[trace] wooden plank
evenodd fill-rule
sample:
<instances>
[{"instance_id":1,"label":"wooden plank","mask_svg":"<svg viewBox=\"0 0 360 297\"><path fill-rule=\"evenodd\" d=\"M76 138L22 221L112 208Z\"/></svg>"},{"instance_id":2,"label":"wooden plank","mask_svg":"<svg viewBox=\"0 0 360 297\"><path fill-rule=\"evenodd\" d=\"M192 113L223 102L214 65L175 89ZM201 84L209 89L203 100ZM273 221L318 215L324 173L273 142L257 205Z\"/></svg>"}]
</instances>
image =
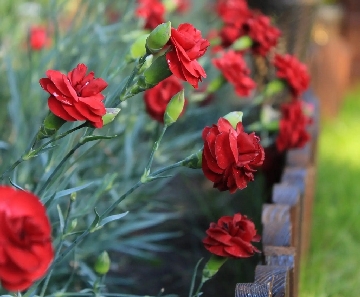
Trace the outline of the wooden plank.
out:
<instances>
[{"instance_id":1,"label":"wooden plank","mask_svg":"<svg viewBox=\"0 0 360 297\"><path fill-rule=\"evenodd\" d=\"M246 283L239 283L236 285L235 292L235 297L272 297L271 294L271 289L270 284L247 283Z\"/></svg>"},{"instance_id":2,"label":"wooden plank","mask_svg":"<svg viewBox=\"0 0 360 297\"><path fill-rule=\"evenodd\" d=\"M286 158L286 162L287 166L296 167L305 167L310 164L311 164L312 160L312 143L308 142L303 148L291 149L287 151Z\"/></svg>"},{"instance_id":3,"label":"wooden plank","mask_svg":"<svg viewBox=\"0 0 360 297\"><path fill-rule=\"evenodd\" d=\"M290 246L292 241L290 213L290 206L283 204L263 204L262 219L263 228L262 241L263 245L280 246Z\"/></svg>"},{"instance_id":4,"label":"wooden plank","mask_svg":"<svg viewBox=\"0 0 360 297\"><path fill-rule=\"evenodd\" d=\"M292 297L298 297L298 273L295 273L299 270L295 267L296 259L295 261L296 255L296 251L295 247L289 247L269 246L265 246L263 250L265 259L265 264L272 266L284 266L289 268L289 295Z\"/></svg>"},{"instance_id":5,"label":"wooden plank","mask_svg":"<svg viewBox=\"0 0 360 297\"><path fill-rule=\"evenodd\" d=\"M270 286L272 297L290 297L289 292L289 275L290 271L289 267L284 266L262 265L257 265L255 272L255 283L269 284L270 282Z\"/></svg>"}]
</instances>

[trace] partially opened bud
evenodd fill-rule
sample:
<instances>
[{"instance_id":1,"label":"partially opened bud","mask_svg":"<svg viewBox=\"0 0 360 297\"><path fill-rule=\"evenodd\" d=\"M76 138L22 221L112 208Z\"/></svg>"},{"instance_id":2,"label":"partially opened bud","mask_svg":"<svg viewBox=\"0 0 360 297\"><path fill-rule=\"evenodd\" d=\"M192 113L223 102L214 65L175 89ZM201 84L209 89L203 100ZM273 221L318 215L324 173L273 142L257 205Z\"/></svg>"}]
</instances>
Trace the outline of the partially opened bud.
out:
<instances>
[{"instance_id":1,"label":"partially opened bud","mask_svg":"<svg viewBox=\"0 0 360 297\"><path fill-rule=\"evenodd\" d=\"M198 169L202 168L202 157L203 149L200 149L199 151L191 155L187 158L186 159L182 164L182 166L194 169Z\"/></svg>"},{"instance_id":2,"label":"partially opened bud","mask_svg":"<svg viewBox=\"0 0 360 297\"><path fill-rule=\"evenodd\" d=\"M66 121L58 117L50 111L49 113L44 120L44 121L37 136L38 139L43 139L51 136L55 134Z\"/></svg>"},{"instance_id":3,"label":"partially opened bud","mask_svg":"<svg viewBox=\"0 0 360 297\"><path fill-rule=\"evenodd\" d=\"M148 88L150 88L154 86L163 80L172 75L172 72L171 72L167 63L165 55L162 55L155 59L148 69L147 68L144 72L144 80L147 87Z\"/></svg>"},{"instance_id":4,"label":"partially opened bud","mask_svg":"<svg viewBox=\"0 0 360 297\"><path fill-rule=\"evenodd\" d=\"M145 55L146 53L146 42L149 35L150 34L144 34L137 38L130 48L130 56L132 59L136 59L141 57Z\"/></svg>"},{"instance_id":5,"label":"partially opened bud","mask_svg":"<svg viewBox=\"0 0 360 297\"><path fill-rule=\"evenodd\" d=\"M103 251L98 257L95 263L94 268L95 272L101 275L103 275L107 274L110 268L111 261L107 252L105 251Z\"/></svg>"},{"instance_id":6,"label":"partially opened bud","mask_svg":"<svg viewBox=\"0 0 360 297\"><path fill-rule=\"evenodd\" d=\"M235 50L239 50L237 51L244 50L250 48L253 44L253 40L248 36L243 36L239 38L230 46Z\"/></svg>"},{"instance_id":7,"label":"partially opened bud","mask_svg":"<svg viewBox=\"0 0 360 297\"><path fill-rule=\"evenodd\" d=\"M177 121L178 118L182 112L184 107L185 101L184 94L184 90L181 90L179 93L175 94L167 105L164 115L164 124L168 126L172 124Z\"/></svg>"},{"instance_id":8,"label":"partially opened bud","mask_svg":"<svg viewBox=\"0 0 360 297\"><path fill-rule=\"evenodd\" d=\"M103 122L103 126L104 126L112 122L120 111L122 109L118 108L106 108L106 113L102 118Z\"/></svg>"},{"instance_id":9,"label":"partially opened bud","mask_svg":"<svg viewBox=\"0 0 360 297\"><path fill-rule=\"evenodd\" d=\"M285 81L284 81L280 79L276 79L268 83L265 88L264 93L265 96L269 97L281 92L281 91L285 89L286 85Z\"/></svg>"},{"instance_id":10,"label":"partially opened bud","mask_svg":"<svg viewBox=\"0 0 360 297\"><path fill-rule=\"evenodd\" d=\"M157 53L166 45L170 38L171 34L171 21L164 23L157 26L150 34L147 38L146 41L146 47L147 51L151 54L155 54Z\"/></svg>"},{"instance_id":11,"label":"partially opened bud","mask_svg":"<svg viewBox=\"0 0 360 297\"><path fill-rule=\"evenodd\" d=\"M237 124L242 121L243 112L239 111L234 111L229 113L222 118L224 118L229 121L233 128L236 129Z\"/></svg>"}]
</instances>

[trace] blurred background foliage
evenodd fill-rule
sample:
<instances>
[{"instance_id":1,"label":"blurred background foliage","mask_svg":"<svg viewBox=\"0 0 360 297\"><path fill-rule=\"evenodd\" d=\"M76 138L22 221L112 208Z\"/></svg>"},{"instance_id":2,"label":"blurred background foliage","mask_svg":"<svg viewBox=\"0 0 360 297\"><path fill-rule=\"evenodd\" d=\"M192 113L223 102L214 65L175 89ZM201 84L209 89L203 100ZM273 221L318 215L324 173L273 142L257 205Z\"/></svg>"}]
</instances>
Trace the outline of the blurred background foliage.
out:
<instances>
[{"instance_id":1,"label":"blurred background foliage","mask_svg":"<svg viewBox=\"0 0 360 297\"><path fill-rule=\"evenodd\" d=\"M119 204L116 213L130 212L120 220L109 224L91 235L56 267L49 286L49 294L60 290L76 291L93 286L97 279L92 267L96 257L104 250L108 250L112 261L111 269L105 284L109 291L136 294L156 294L164 287L166 293L187 294L195 264L202 257L208 256L201 244L205 229L222 215L230 215L240 211L252 218L260 227L260 215L263 199L264 179L260 176L245 190L233 195L212 190L212 184L204 179L200 170L184 169L169 179L159 180L137 191ZM110 84L105 91L106 102L110 102L123 86L133 66L128 63L127 56L131 42L142 34L141 21L134 18L134 1L88 0L37 1L7 0L0 2L0 69L2 73L0 77L0 172L2 172L23 153L33 138L47 113L47 96L38 83L48 69L55 69L67 73L79 63L83 63ZM160 130L159 124L151 120L144 110L141 94L121 104L121 111L115 122L96 132L105 135L119 135L110 141L91 142L78 149L67 164L57 172L57 176L43 192L42 188L57 165L82 135L82 130L58 141L53 149L20 165L10 176L11 182L20 187L41 194L42 200L48 208L53 224L53 238L60 238L62 223L72 192L77 195L70 217L70 235L66 238L65 247L71 244L75 234L84 230L94 219L93 204L100 212L135 183L143 173L153 142ZM221 116L234 109L231 102L227 104L214 100L212 104L198 108L197 102L190 102L186 114L167 133L155 157L155 167L173 163L180 160L201 148L201 132L204 127L213 123ZM204 289L208 296L232 295L237 282L249 282L254 279L250 272L260 259L254 257L241 261L241 265L227 264L211 284L207 284ZM51 39L50 46L40 51L31 50L28 41L30 27L39 25L45 27ZM197 3L188 18L199 28L206 28L209 22L217 22L204 13L198 14L201 3ZM171 18L174 27L182 20L181 16ZM67 123L60 130L65 131L77 125ZM226 91L222 90L222 99Z\"/></svg>"}]
</instances>

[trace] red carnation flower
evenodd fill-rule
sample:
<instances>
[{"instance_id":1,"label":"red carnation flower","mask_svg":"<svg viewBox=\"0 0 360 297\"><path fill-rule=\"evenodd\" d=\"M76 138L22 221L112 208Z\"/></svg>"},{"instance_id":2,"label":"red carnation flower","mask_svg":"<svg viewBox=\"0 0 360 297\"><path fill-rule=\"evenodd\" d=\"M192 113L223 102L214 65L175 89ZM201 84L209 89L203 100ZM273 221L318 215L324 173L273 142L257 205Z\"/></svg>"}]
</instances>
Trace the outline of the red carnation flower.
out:
<instances>
[{"instance_id":1,"label":"red carnation flower","mask_svg":"<svg viewBox=\"0 0 360 297\"><path fill-rule=\"evenodd\" d=\"M196 59L197 59L204 55L207 49L210 44L207 40L202 38L200 31L190 24L187 23L179 25L177 29L171 28L171 36L168 43L171 49L166 55L167 62L170 70L175 76L191 84L194 88L198 88L198 82L206 77L206 73Z\"/></svg>"},{"instance_id":2,"label":"red carnation flower","mask_svg":"<svg viewBox=\"0 0 360 297\"><path fill-rule=\"evenodd\" d=\"M274 61L274 64L277 69L276 75L281 79L285 80L289 86L294 96L297 97L309 87L310 80L310 76L307 70L307 66L302 63L295 57L291 55L287 54L283 56L276 53Z\"/></svg>"},{"instance_id":3,"label":"red carnation flower","mask_svg":"<svg viewBox=\"0 0 360 297\"><path fill-rule=\"evenodd\" d=\"M216 11L225 24L231 24L235 26L235 27L239 27L243 26L243 25L250 16L250 11L246 0L218 0L216 4Z\"/></svg>"},{"instance_id":4,"label":"red carnation flower","mask_svg":"<svg viewBox=\"0 0 360 297\"><path fill-rule=\"evenodd\" d=\"M206 232L207 236L203 241L205 248L213 254L223 257L245 258L254 255L255 252L260 252L257 248L252 245L251 242L260 242L260 237L257 233L254 223L244 215L236 214L233 217L229 216L224 216L219 219L217 223L211 223L209 228Z\"/></svg>"},{"instance_id":5,"label":"red carnation flower","mask_svg":"<svg viewBox=\"0 0 360 297\"><path fill-rule=\"evenodd\" d=\"M232 45L238 38L244 35L244 31L242 28L242 27L235 26L231 24L227 24L221 29L219 35L221 38L221 43L223 47L228 47Z\"/></svg>"},{"instance_id":6,"label":"red carnation flower","mask_svg":"<svg viewBox=\"0 0 360 297\"><path fill-rule=\"evenodd\" d=\"M48 37L46 29L43 27L33 26L35 27L31 27L29 33L29 40L30 48L33 50L37 51L42 49L50 44L50 40Z\"/></svg>"},{"instance_id":7,"label":"red carnation flower","mask_svg":"<svg viewBox=\"0 0 360 297\"><path fill-rule=\"evenodd\" d=\"M78 64L76 68L69 72L68 75L63 74L59 71L53 70L49 70L46 72L47 78L41 78L39 82L42 88L50 94L48 101L48 106L52 113L66 121L88 121L95 127L100 129L103 125L102 117L106 112L103 101L104 97L101 93L108 85L103 79L94 77L94 72L87 73L87 66L83 64Z\"/></svg>"},{"instance_id":8,"label":"red carnation flower","mask_svg":"<svg viewBox=\"0 0 360 297\"><path fill-rule=\"evenodd\" d=\"M176 77L171 76L166 79L162 81L154 87L150 89L145 91L144 95L144 99L147 113L154 119L159 122L163 123L164 114L167 106L172 97L183 89L182 85Z\"/></svg>"},{"instance_id":9,"label":"red carnation flower","mask_svg":"<svg viewBox=\"0 0 360 297\"><path fill-rule=\"evenodd\" d=\"M138 6L135 12L137 16L145 19L145 23L144 28L152 30L160 24L165 22L164 17L165 12L165 8L162 2L158 0L138 0Z\"/></svg>"},{"instance_id":10,"label":"red carnation flower","mask_svg":"<svg viewBox=\"0 0 360 297\"><path fill-rule=\"evenodd\" d=\"M255 167L260 166L263 162L265 157L264 150L260 144L260 139L254 133L248 134L244 132L242 122L238 123L235 130L226 118L220 118L217 124L210 127L205 127L202 134L204 142L204 147L202 157L202 169L205 175L210 181L214 182L214 188L218 188L221 191L229 190L232 194L238 189L242 189L246 187L247 183L254 180Z\"/></svg>"},{"instance_id":11,"label":"red carnation flower","mask_svg":"<svg viewBox=\"0 0 360 297\"><path fill-rule=\"evenodd\" d=\"M250 36L254 43L252 47L253 52L260 55L265 56L273 47L277 45L278 40L281 34L281 31L275 27L271 25L270 18L260 13L257 13L247 20L245 27L245 32Z\"/></svg>"},{"instance_id":12,"label":"red carnation flower","mask_svg":"<svg viewBox=\"0 0 360 297\"><path fill-rule=\"evenodd\" d=\"M311 123L311 119L306 116L305 115L302 108L302 100L293 100L292 102L284 104L281 107L282 117L280 121L279 132L276 141L276 145L279 152L283 151L287 149L296 148L300 148L304 146L310 139L310 135L306 130L307 125Z\"/></svg>"},{"instance_id":13,"label":"red carnation flower","mask_svg":"<svg viewBox=\"0 0 360 297\"><path fill-rule=\"evenodd\" d=\"M220 58L214 59L212 60L214 65L220 70L228 82L234 85L236 94L240 96L248 96L253 89L254 89L256 85L254 81L250 77L250 71L247 67L246 63L241 54L231 50L226 53Z\"/></svg>"},{"instance_id":14,"label":"red carnation flower","mask_svg":"<svg viewBox=\"0 0 360 297\"><path fill-rule=\"evenodd\" d=\"M0 186L0 276L1 286L10 291L21 291L27 289L35 281L42 277L46 272L54 256L51 240L51 228L50 223L46 214L46 210L37 197L29 192L19 191L7 186Z\"/></svg>"}]
</instances>

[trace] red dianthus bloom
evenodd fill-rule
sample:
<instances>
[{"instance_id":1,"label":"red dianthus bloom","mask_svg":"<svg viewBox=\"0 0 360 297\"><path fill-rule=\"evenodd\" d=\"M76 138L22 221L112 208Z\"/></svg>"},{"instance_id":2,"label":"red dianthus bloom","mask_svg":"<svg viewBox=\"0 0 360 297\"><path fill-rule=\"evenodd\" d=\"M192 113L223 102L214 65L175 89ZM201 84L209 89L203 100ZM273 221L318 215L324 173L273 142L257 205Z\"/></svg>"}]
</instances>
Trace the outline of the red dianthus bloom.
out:
<instances>
[{"instance_id":1,"label":"red dianthus bloom","mask_svg":"<svg viewBox=\"0 0 360 297\"><path fill-rule=\"evenodd\" d=\"M164 17L165 11L165 7L161 1L157 0L137 0L138 6L135 12L137 16L145 19L145 23L144 28L152 30L153 29L159 25L165 22Z\"/></svg>"},{"instance_id":2,"label":"red dianthus bloom","mask_svg":"<svg viewBox=\"0 0 360 297\"><path fill-rule=\"evenodd\" d=\"M10 291L22 291L30 287L33 282L41 278L46 272L54 256L51 240L51 226L44 207L36 196L26 191L19 191L7 186L0 186L0 276L1 286Z\"/></svg>"},{"instance_id":3,"label":"red dianthus bloom","mask_svg":"<svg viewBox=\"0 0 360 297\"><path fill-rule=\"evenodd\" d=\"M254 43L252 47L253 52L260 55L264 56L268 53L270 49L277 45L278 40L281 34L280 30L273 26L271 24L270 18L262 14L258 13L254 13L251 18L248 19L245 26L245 32L250 36Z\"/></svg>"},{"instance_id":4,"label":"red dianthus bloom","mask_svg":"<svg viewBox=\"0 0 360 297\"><path fill-rule=\"evenodd\" d=\"M46 28L38 26L34 26L30 28L29 35L29 40L30 48L33 50L38 51L42 49L50 44L50 40L47 33Z\"/></svg>"},{"instance_id":5,"label":"red dianthus bloom","mask_svg":"<svg viewBox=\"0 0 360 297\"><path fill-rule=\"evenodd\" d=\"M276 140L276 145L279 152L283 151L287 149L296 148L301 148L310 140L310 136L306 129L307 125L311 123L311 119L306 116L303 111L302 104L302 100L292 100L292 102L284 104L281 107L282 119L281 117L279 128L279 133Z\"/></svg>"},{"instance_id":6,"label":"red dianthus bloom","mask_svg":"<svg viewBox=\"0 0 360 297\"><path fill-rule=\"evenodd\" d=\"M248 134L244 132L242 122L238 123L235 130L226 118L220 118L217 124L210 127L205 127L203 131L202 136L204 143L204 147L202 157L202 169L205 176L214 183L213 187L221 191L229 190L232 194L238 189L244 189L247 185L247 183L254 180L255 167L262 165L265 157L264 150L260 144L260 139L254 133Z\"/></svg>"},{"instance_id":7,"label":"red dianthus bloom","mask_svg":"<svg viewBox=\"0 0 360 297\"><path fill-rule=\"evenodd\" d=\"M230 50L231 51L226 52L222 57L212 60L213 64L220 70L228 82L234 85L236 94L240 96L248 96L253 89L254 89L256 85L254 81L250 77L250 71L247 66L245 61L240 53Z\"/></svg>"},{"instance_id":8,"label":"red dianthus bloom","mask_svg":"<svg viewBox=\"0 0 360 297\"><path fill-rule=\"evenodd\" d=\"M198 88L198 82L205 78L206 74L202 66L198 63L197 59L204 55L207 49L210 44L207 40L202 38L201 31L197 30L193 25L187 23L183 24L180 24L177 29L171 28L171 36L168 43L170 46L170 51L166 54L166 58L170 71L177 77L191 84L194 88Z\"/></svg>"},{"instance_id":9,"label":"red dianthus bloom","mask_svg":"<svg viewBox=\"0 0 360 297\"><path fill-rule=\"evenodd\" d=\"M291 91L295 97L297 97L306 90L309 86L310 80L310 76L307 69L306 65L302 63L295 57L291 55L287 54L283 56L276 53L274 61L274 65L277 69L276 73L277 77L286 81Z\"/></svg>"},{"instance_id":10,"label":"red dianthus bloom","mask_svg":"<svg viewBox=\"0 0 360 297\"><path fill-rule=\"evenodd\" d=\"M144 95L144 99L147 113L154 119L159 122L163 123L164 119L164 115L167 105L173 96L179 92L183 89L182 85L176 77L171 76L166 79L162 81L154 87L145 91Z\"/></svg>"},{"instance_id":11,"label":"red dianthus bloom","mask_svg":"<svg viewBox=\"0 0 360 297\"><path fill-rule=\"evenodd\" d=\"M233 217L229 216L224 216L219 219L217 223L211 223L209 228L206 232L207 236L203 241L205 248L213 254L223 257L244 258L252 256L256 252L260 252L257 248L252 245L251 242L260 242L260 237L257 233L254 223L244 215L236 214Z\"/></svg>"},{"instance_id":12,"label":"red dianthus bloom","mask_svg":"<svg viewBox=\"0 0 360 297\"><path fill-rule=\"evenodd\" d=\"M71 71L66 75L56 70L49 70L46 72L47 78L41 78L39 82L42 88L49 93L48 104L49 108L52 113L66 121L88 121L96 128L101 128L103 124L102 116L106 114L104 103L101 101L105 98L101 93L108 85L103 79L94 77L94 72L87 73L87 66L84 64L78 64L76 68Z\"/></svg>"}]
</instances>

